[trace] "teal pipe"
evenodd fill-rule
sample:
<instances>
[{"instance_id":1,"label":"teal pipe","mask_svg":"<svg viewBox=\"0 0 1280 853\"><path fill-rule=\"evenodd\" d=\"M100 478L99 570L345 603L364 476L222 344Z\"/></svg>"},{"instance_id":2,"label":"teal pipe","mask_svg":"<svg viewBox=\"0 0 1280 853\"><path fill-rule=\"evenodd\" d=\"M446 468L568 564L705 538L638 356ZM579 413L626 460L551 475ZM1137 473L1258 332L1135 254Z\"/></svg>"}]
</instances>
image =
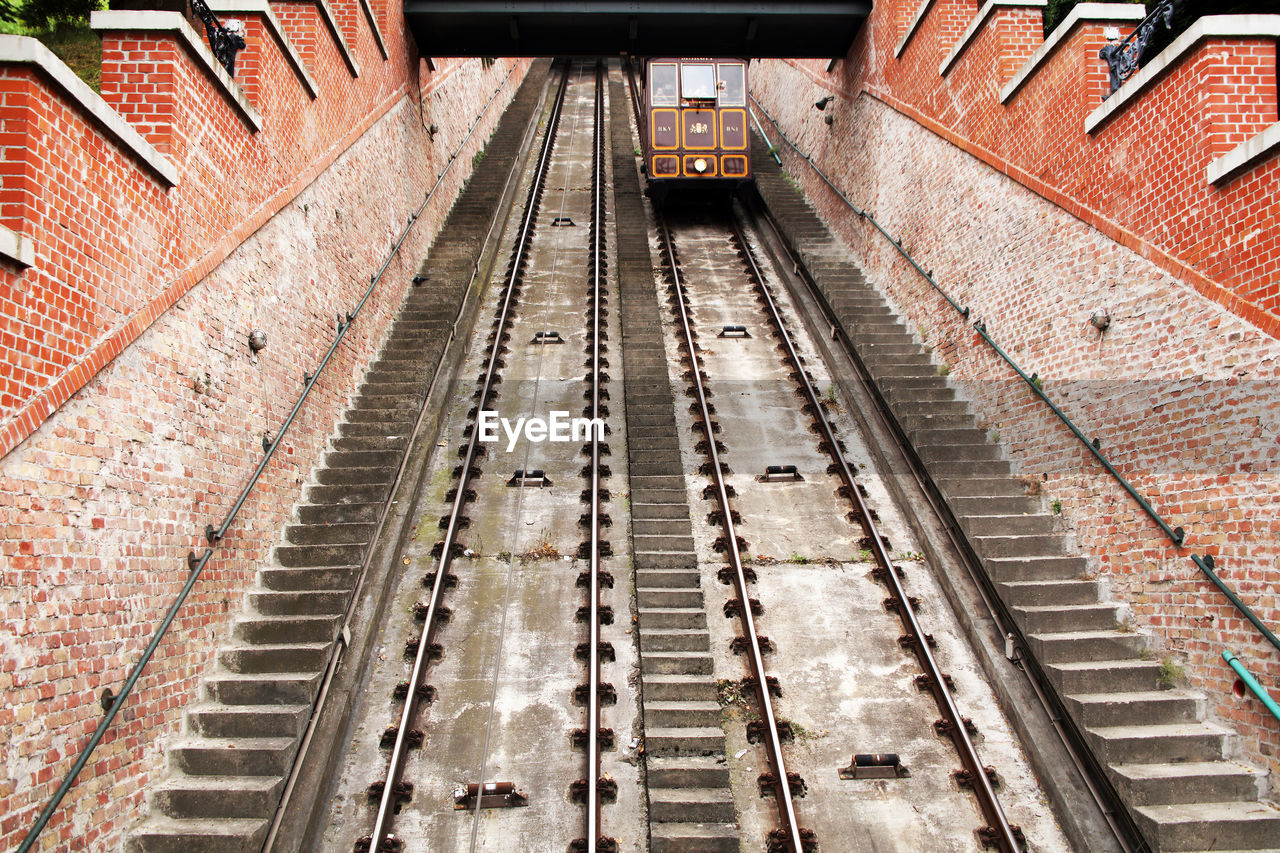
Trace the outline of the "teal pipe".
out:
<instances>
[{"instance_id":1,"label":"teal pipe","mask_svg":"<svg viewBox=\"0 0 1280 853\"><path fill-rule=\"evenodd\" d=\"M1223 659L1236 673L1241 680L1276 719L1280 721L1280 707L1267 691L1245 668L1240 660L1229 650L1225 650L1221 653Z\"/></svg>"}]
</instances>

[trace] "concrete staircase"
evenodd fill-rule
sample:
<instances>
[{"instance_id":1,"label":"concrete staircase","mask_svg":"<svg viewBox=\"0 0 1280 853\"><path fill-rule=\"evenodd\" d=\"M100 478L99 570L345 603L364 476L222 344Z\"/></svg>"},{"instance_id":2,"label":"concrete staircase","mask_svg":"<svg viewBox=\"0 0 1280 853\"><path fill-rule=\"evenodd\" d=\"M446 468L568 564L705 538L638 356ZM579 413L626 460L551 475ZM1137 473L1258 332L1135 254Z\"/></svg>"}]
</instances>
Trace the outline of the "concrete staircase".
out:
<instances>
[{"instance_id":1,"label":"concrete staircase","mask_svg":"<svg viewBox=\"0 0 1280 853\"><path fill-rule=\"evenodd\" d=\"M618 275L620 280L623 374L628 453L633 562L635 566L651 852L660 853L738 853L738 830L732 797L699 568L695 553L671 390L648 243L646 219L632 153L633 144L627 116L628 103L620 82L610 81Z\"/></svg>"},{"instance_id":2,"label":"concrete staircase","mask_svg":"<svg viewBox=\"0 0 1280 853\"><path fill-rule=\"evenodd\" d=\"M187 709L185 732L167 747L171 775L150 792L150 815L127 837L126 850L135 853L257 853L264 842L316 698L343 615L397 471L460 306L487 227L545 78L545 66L531 71L501 121L486 154L486 169L475 175L454 206L421 271L422 282L410 291L375 363L369 369L297 511L296 522L286 527L272 566L262 568L226 643L218 650L216 668L204 678L204 700Z\"/></svg>"},{"instance_id":3,"label":"concrete staircase","mask_svg":"<svg viewBox=\"0 0 1280 853\"><path fill-rule=\"evenodd\" d=\"M1039 499L1030 497L1007 463L905 324L899 320L796 190L787 183L757 138L753 153L759 189L793 247L798 251L954 513L1047 673L1154 851L1280 850L1280 809L1259 799L1265 794L1262 772L1228 759L1233 732L1204 720L1204 702L1187 690L1161 688L1158 662L1147 658L1144 638L1119 626L1117 605L1103 600L1099 583L1087 577L1085 559L1072 553Z\"/></svg>"}]
</instances>

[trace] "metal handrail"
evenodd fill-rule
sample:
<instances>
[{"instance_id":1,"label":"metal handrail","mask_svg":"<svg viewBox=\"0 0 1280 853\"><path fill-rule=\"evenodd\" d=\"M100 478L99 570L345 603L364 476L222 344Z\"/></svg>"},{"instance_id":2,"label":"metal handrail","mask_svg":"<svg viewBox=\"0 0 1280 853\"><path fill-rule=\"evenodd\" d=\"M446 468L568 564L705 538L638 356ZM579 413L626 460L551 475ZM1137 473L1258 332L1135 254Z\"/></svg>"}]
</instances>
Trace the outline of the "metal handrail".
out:
<instances>
[{"instance_id":1,"label":"metal handrail","mask_svg":"<svg viewBox=\"0 0 1280 853\"><path fill-rule=\"evenodd\" d=\"M1184 547L1186 535L1184 528L1171 526L1101 453L1099 439L1089 440L1062 410L1051 401L1041 388L1038 373L1026 374L992 339L984 323L974 322L973 327L980 336L1026 383L1051 409L1178 548ZM967 321L971 313L970 307L960 306L935 280L931 270L925 270L903 246L900 238L895 238L874 218L873 214L848 198L812 160L810 155L805 153L789 139L778 123L755 97L751 99L774 127L779 137L800 156L837 197L860 217L869 221L940 295ZM1261 620L1251 608L1238 597L1213 570L1213 558L1207 554L1204 558L1191 554L1192 560L1200 570L1263 635L1275 648L1280 649L1280 640Z\"/></svg>"},{"instance_id":2,"label":"metal handrail","mask_svg":"<svg viewBox=\"0 0 1280 853\"><path fill-rule=\"evenodd\" d=\"M223 539L266 468L315 384L402 246L413 226L432 199L463 148L468 143L491 106L519 64L512 66L467 134L452 154L416 212L409 216L405 227L354 309L345 315L345 322L339 321L335 338L313 372L304 374L304 389L273 440L264 442L264 455L226 517L217 528L207 525L205 535L209 544L198 558L193 550L187 557L189 574L185 584L169 608L160 626L130 673L121 692L113 695L108 687L102 694L102 705L110 703L103 718L77 759L19 847L18 853L29 851L105 735L140 677L214 552L213 548Z\"/></svg>"},{"instance_id":3,"label":"metal handrail","mask_svg":"<svg viewBox=\"0 0 1280 853\"><path fill-rule=\"evenodd\" d=\"M1236 673L1242 682L1259 700L1276 719L1280 721L1280 707L1265 688L1256 680L1231 650L1223 650L1221 657Z\"/></svg>"}]
</instances>

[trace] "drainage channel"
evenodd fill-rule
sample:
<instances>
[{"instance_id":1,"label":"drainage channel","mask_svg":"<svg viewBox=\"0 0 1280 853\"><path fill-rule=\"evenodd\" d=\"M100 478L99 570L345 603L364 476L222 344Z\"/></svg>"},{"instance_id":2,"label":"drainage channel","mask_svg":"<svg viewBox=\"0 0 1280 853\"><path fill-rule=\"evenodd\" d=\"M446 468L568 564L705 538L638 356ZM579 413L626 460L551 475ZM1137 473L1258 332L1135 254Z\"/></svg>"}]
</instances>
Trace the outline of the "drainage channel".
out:
<instances>
[{"instance_id":1,"label":"drainage channel","mask_svg":"<svg viewBox=\"0 0 1280 853\"><path fill-rule=\"evenodd\" d=\"M736 224L726 207L688 207L660 212L658 245L678 272L668 284L673 312L688 319L668 328L668 358L681 357L693 403L677 417L687 438L686 470L699 469L689 482L699 559L722 568L702 573L742 849L795 850L817 841L822 849L935 850L1064 850L1069 849L956 623L857 433L842 431L841 401L806 336L787 318L795 313L771 274L755 262L753 237ZM760 666L777 677L776 695L759 690Z\"/></svg>"},{"instance_id":2,"label":"drainage channel","mask_svg":"<svg viewBox=\"0 0 1280 853\"><path fill-rule=\"evenodd\" d=\"M604 263L600 81L595 63L569 67L547 116L541 152L530 172L526 213L509 237L514 248L506 278L491 285L476 333L464 373L478 372L473 394L458 395L432 462L385 633L324 833L324 850L616 850L613 835L632 840L624 849L635 850L644 832L638 772L625 753L607 749L612 740L628 738L636 700L627 678L632 661L628 643L610 644L609 613L628 611L628 586L608 583L618 572L611 551L608 439L590 421L607 419L607 267ZM609 808L621 783L627 795L615 827ZM615 702L619 707L619 735L609 730ZM539 439L534 420L550 427Z\"/></svg>"}]
</instances>

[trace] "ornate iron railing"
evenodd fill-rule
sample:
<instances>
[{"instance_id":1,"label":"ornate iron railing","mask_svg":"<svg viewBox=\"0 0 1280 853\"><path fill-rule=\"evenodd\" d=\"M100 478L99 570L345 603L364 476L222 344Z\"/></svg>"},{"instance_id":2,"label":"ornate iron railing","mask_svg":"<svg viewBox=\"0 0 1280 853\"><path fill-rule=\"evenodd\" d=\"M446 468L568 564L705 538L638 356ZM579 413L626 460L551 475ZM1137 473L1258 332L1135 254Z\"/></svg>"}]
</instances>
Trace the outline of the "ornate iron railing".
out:
<instances>
[{"instance_id":1,"label":"ornate iron railing","mask_svg":"<svg viewBox=\"0 0 1280 853\"><path fill-rule=\"evenodd\" d=\"M1136 72L1143 55L1155 32L1157 24L1163 21L1165 29L1171 29L1174 6L1174 0L1162 0L1156 6L1130 34L1119 42L1110 43L1100 49L1099 56L1108 64L1110 88L1108 96L1118 90L1125 81Z\"/></svg>"},{"instance_id":2,"label":"ornate iron railing","mask_svg":"<svg viewBox=\"0 0 1280 853\"><path fill-rule=\"evenodd\" d=\"M203 0L191 0L192 8L203 22L212 54L233 78L236 54L247 46L242 33L222 25Z\"/></svg>"}]
</instances>

